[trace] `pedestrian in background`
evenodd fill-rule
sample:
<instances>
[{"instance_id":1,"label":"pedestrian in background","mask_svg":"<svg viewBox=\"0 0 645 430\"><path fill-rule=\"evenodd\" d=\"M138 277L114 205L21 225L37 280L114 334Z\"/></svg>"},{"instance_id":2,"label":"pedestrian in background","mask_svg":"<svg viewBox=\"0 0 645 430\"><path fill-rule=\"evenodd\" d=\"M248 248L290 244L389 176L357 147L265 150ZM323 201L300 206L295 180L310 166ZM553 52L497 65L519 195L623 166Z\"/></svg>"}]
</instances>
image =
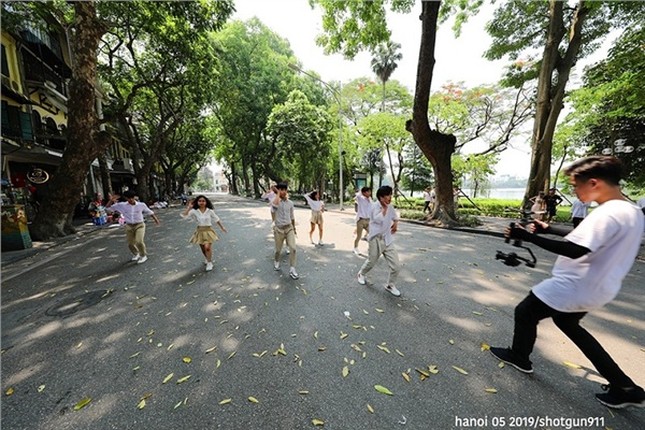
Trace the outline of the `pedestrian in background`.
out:
<instances>
[{"instance_id":1,"label":"pedestrian in background","mask_svg":"<svg viewBox=\"0 0 645 430\"><path fill-rule=\"evenodd\" d=\"M543 221L545 212L545 201L544 199L545 195L544 191L540 191L537 196L530 198L529 200L532 204L530 211L533 219Z\"/></svg>"},{"instance_id":2,"label":"pedestrian in background","mask_svg":"<svg viewBox=\"0 0 645 430\"><path fill-rule=\"evenodd\" d=\"M546 221L547 223L551 222L554 217L556 216L557 212L557 206L562 202L562 198L556 194L556 189L552 187L544 197L545 206L546 212Z\"/></svg>"},{"instance_id":3,"label":"pedestrian in background","mask_svg":"<svg viewBox=\"0 0 645 430\"><path fill-rule=\"evenodd\" d=\"M590 202L583 202L579 199L574 199L571 210L571 215L572 219L573 227L576 228L588 214L588 210L590 206Z\"/></svg>"},{"instance_id":4,"label":"pedestrian in background","mask_svg":"<svg viewBox=\"0 0 645 430\"><path fill-rule=\"evenodd\" d=\"M270 210L272 221L275 221L275 214L273 210L272 209L272 203L275 198L277 194L277 189L275 185L271 185L269 190L263 194L262 193L261 199L264 200L268 201L268 205Z\"/></svg>"},{"instance_id":5,"label":"pedestrian in background","mask_svg":"<svg viewBox=\"0 0 645 430\"><path fill-rule=\"evenodd\" d=\"M187 203L186 208L181 215L184 218L189 218L197 222L197 227L190 239L190 242L199 245L202 253L205 259L206 271L210 271L213 269L212 256L212 244L219 239L212 226L216 223L225 234L227 231L214 211L212 203L205 195L199 195L194 199L192 199Z\"/></svg>"},{"instance_id":6,"label":"pedestrian in background","mask_svg":"<svg viewBox=\"0 0 645 430\"><path fill-rule=\"evenodd\" d=\"M288 188L286 183L280 183L276 186L277 190L277 194L272 203L272 208L275 213L274 232L275 249L274 260L274 268L276 271L280 269L279 257L285 240L290 251L289 256L289 276L293 279L298 279L299 277L295 267L296 263L296 233L294 207L293 203L288 197Z\"/></svg>"},{"instance_id":7,"label":"pedestrian in background","mask_svg":"<svg viewBox=\"0 0 645 430\"><path fill-rule=\"evenodd\" d=\"M131 190L127 190L123 195L127 201L115 203L121 197L117 194L112 195L106 206L106 210L111 213L118 211L124 219L126 235L128 246L133 255L131 260L141 264L147 261L147 250L145 242L145 229L144 216L148 215L152 217L157 226L161 222L151 209L145 204L136 200L136 193Z\"/></svg>"},{"instance_id":8,"label":"pedestrian in background","mask_svg":"<svg viewBox=\"0 0 645 430\"><path fill-rule=\"evenodd\" d=\"M309 235L311 244L316 245L313 239L313 234L315 230L316 225L318 226L319 234L319 238L318 245L321 246L323 245L322 236L323 238L323 221L324 201L320 200L320 195L318 191L313 191L309 194L305 194L304 197L311 209L311 216L310 220L311 228Z\"/></svg>"},{"instance_id":9,"label":"pedestrian in background","mask_svg":"<svg viewBox=\"0 0 645 430\"><path fill-rule=\"evenodd\" d=\"M359 252L358 245L361 239L364 230L369 234L369 226L372 203L372 189L366 186L361 188L360 192L357 192L355 196L356 208L356 236L354 242L354 254L358 256Z\"/></svg>"},{"instance_id":10,"label":"pedestrian in background","mask_svg":"<svg viewBox=\"0 0 645 430\"><path fill-rule=\"evenodd\" d=\"M622 174L621 162L616 158L611 156L592 156L575 162L564 170L578 198L584 202L595 201L600 205L571 233L536 220L540 232L565 236L564 240L547 239L519 227L507 228L505 232L506 237L528 241L559 255L554 265L551 277L534 286L530 293L515 309L515 319L512 348L491 347L490 352L498 359L525 373L533 373L532 363L529 358L537 339L537 326L541 320L550 317L558 328L581 350L608 384L601 387L608 392L596 394L596 399L604 405L614 408L623 408L629 406L645 407L645 391L630 379L590 333L580 326L580 321L589 311L600 308L615 298L622 285L622 281L630 270L640 248L644 222L641 212L635 205L624 198L619 184Z\"/></svg>"},{"instance_id":11,"label":"pedestrian in background","mask_svg":"<svg viewBox=\"0 0 645 430\"><path fill-rule=\"evenodd\" d=\"M399 217L391 203L393 189L389 186L382 186L377 191L377 202L373 203L371 207L369 226L368 243L369 243L368 258L362 266L357 275L358 284L364 285L367 283L366 276L373 268L382 254L388 264L390 270L387 284L385 285L385 289L393 295L397 297L401 295L395 284L400 270L400 265L397 251L393 245L393 235L397 232L398 228Z\"/></svg>"},{"instance_id":12,"label":"pedestrian in background","mask_svg":"<svg viewBox=\"0 0 645 430\"><path fill-rule=\"evenodd\" d=\"M424 207L422 212L425 213L427 209L430 214L432 210L431 206L433 199L431 189L430 187L426 187L423 194L424 200Z\"/></svg>"}]
</instances>

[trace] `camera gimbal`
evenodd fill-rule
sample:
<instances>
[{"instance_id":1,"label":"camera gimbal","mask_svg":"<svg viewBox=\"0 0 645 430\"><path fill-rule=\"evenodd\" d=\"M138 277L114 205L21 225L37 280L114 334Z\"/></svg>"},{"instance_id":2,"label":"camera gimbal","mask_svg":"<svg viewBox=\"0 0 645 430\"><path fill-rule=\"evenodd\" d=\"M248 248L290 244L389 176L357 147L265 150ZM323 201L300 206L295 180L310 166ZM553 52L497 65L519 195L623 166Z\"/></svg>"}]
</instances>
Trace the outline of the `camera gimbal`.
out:
<instances>
[{"instance_id":1,"label":"camera gimbal","mask_svg":"<svg viewBox=\"0 0 645 430\"><path fill-rule=\"evenodd\" d=\"M512 246L525 249L530 254L530 259L519 256L516 252L506 253L498 250L496 253L496 260L502 260L505 265L515 267L519 265L523 262L529 267L534 268L537 262L537 260L531 249L523 245L522 240L520 239L513 239ZM523 227L533 222L529 217L533 213L531 212L522 211L521 213L522 217L518 223ZM512 229L516 226L515 222L511 222L508 226ZM509 238L505 238L505 243L510 243L511 239Z\"/></svg>"}]
</instances>

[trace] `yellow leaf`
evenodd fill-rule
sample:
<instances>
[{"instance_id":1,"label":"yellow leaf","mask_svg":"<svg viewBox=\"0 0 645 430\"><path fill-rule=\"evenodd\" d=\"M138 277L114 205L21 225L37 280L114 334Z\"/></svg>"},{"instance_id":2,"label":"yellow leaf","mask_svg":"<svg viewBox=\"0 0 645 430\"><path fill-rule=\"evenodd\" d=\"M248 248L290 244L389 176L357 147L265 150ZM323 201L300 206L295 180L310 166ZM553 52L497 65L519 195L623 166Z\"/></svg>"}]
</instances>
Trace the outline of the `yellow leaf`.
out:
<instances>
[{"instance_id":1,"label":"yellow leaf","mask_svg":"<svg viewBox=\"0 0 645 430\"><path fill-rule=\"evenodd\" d=\"M234 355L235 357L236 351L233 351L228 357L228 359L231 359Z\"/></svg>"},{"instance_id":2,"label":"yellow leaf","mask_svg":"<svg viewBox=\"0 0 645 430\"><path fill-rule=\"evenodd\" d=\"M568 361L564 361L563 364L568 367L575 369L580 369L583 368L579 365Z\"/></svg>"},{"instance_id":3,"label":"yellow leaf","mask_svg":"<svg viewBox=\"0 0 645 430\"><path fill-rule=\"evenodd\" d=\"M374 410L370 404L368 402L367 407L368 411L373 414L374 414Z\"/></svg>"},{"instance_id":4,"label":"yellow leaf","mask_svg":"<svg viewBox=\"0 0 645 430\"><path fill-rule=\"evenodd\" d=\"M299 394L304 395L308 395L309 393L310 392L306 390L303 390L299 391Z\"/></svg>"},{"instance_id":5,"label":"yellow leaf","mask_svg":"<svg viewBox=\"0 0 645 430\"><path fill-rule=\"evenodd\" d=\"M40 385L38 388L38 392L43 392L46 386L43 384L44 385Z\"/></svg>"},{"instance_id":6,"label":"yellow leaf","mask_svg":"<svg viewBox=\"0 0 645 430\"><path fill-rule=\"evenodd\" d=\"M175 409L176 409L182 405L183 403L183 401L181 401L175 405L174 408Z\"/></svg>"},{"instance_id":7,"label":"yellow leaf","mask_svg":"<svg viewBox=\"0 0 645 430\"><path fill-rule=\"evenodd\" d=\"M364 309L362 309L363 313L367 315L370 313Z\"/></svg>"},{"instance_id":8,"label":"yellow leaf","mask_svg":"<svg viewBox=\"0 0 645 430\"><path fill-rule=\"evenodd\" d=\"M207 354L216 350L217 346L213 346L215 347L212 347L206 350L205 353Z\"/></svg>"},{"instance_id":9,"label":"yellow leaf","mask_svg":"<svg viewBox=\"0 0 645 430\"><path fill-rule=\"evenodd\" d=\"M86 397L82 399L74 406L74 410L79 410L81 409L91 402L92 400L90 397Z\"/></svg>"},{"instance_id":10,"label":"yellow leaf","mask_svg":"<svg viewBox=\"0 0 645 430\"><path fill-rule=\"evenodd\" d=\"M146 401L145 399L141 399L137 406L137 408L141 410L142 409L146 406Z\"/></svg>"},{"instance_id":11,"label":"yellow leaf","mask_svg":"<svg viewBox=\"0 0 645 430\"><path fill-rule=\"evenodd\" d=\"M453 366L451 367L460 373L465 374L463 375L468 375L468 372L461 368L456 366Z\"/></svg>"},{"instance_id":12,"label":"yellow leaf","mask_svg":"<svg viewBox=\"0 0 645 430\"><path fill-rule=\"evenodd\" d=\"M219 402L220 405L224 405L230 403L231 403L232 399L230 398L226 398L228 399L225 399Z\"/></svg>"},{"instance_id":13,"label":"yellow leaf","mask_svg":"<svg viewBox=\"0 0 645 430\"><path fill-rule=\"evenodd\" d=\"M499 369L500 368L504 368L505 367L505 363L500 361L498 364Z\"/></svg>"},{"instance_id":14,"label":"yellow leaf","mask_svg":"<svg viewBox=\"0 0 645 430\"><path fill-rule=\"evenodd\" d=\"M168 382L174 377L174 373L171 373L165 377L162 383L162 384L166 384Z\"/></svg>"},{"instance_id":15,"label":"yellow leaf","mask_svg":"<svg viewBox=\"0 0 645 430\"><path fill-rule=\"evenodd\" d=\"M130 358L134 358L138 356L139 354L140 356L140 352L138 352L134 354L129 357Z\"/></svg>"},{"instance_id":16,"label":"yellow leaf","mask_svg":"<svg viewBox=\"0 0 645 430\"><path fill-rule=\"evenodd\" d=\"M438 367L435 365L429 365L428 367L428 371L432 374L437 374L439 371Z\"/></svg>"},{"instance_id":17,"label":"yellow leaf","mask_svg":"<svg viewBox=\"0 0 645 430\"><path fill-rule=\"evenodd\" d=\"M253 403L259 403L259 402L255 397L251 396L247 398L249 399L248 400Z\"/></svg>"},{"instance_id":18,"label":"yellow leaf","mask_svg":"<svg viewBox=\"0 0 645 430\"><path fill-rule=\"evenodd\" d=\"M341 332L340 339L344 339L348 337L348 334L347 333Z\"/></svg>"},{"instance_id":19,"label":"yellow leaf","mask_svg":"<svg viewBox=\"0 0 645 430\"><path fill-rule=\"evenodd\" d=\"M388 395L393 396L393 394L390 390L385 387L381 385L374 385L375 390L380 393Z\"/></svg>"},{"instance_id":20,"label":"yellow leaf","mask_svg":"<svg viewBox=\"0 0 645 430\"><path fill-rule=\"evenodd\" d=\"M182 358L182 361L185 363L191 363L192 360L191 357L186 356Z\"/></svg>"},{"instance_id":21,"label":"yellow leaf","mask_svg":"<svg viewBox=\"0 0 645 430\"><path fill-rule=\"evenodd\" d=\"M219 368L221 364L221 360L219 359L217 359L216 364L216 368Z\"/></svg>"},{"instance_id":22,"label":"yellow leaf","mask_svg":"<svg viewBox=\"0 0 645 430\"><path fill-rule=\"evenodd\" d=\"M449 342L449 344L454 345L454 343L455 343L453 339L450 339Z\"/></svg>"},{"instance_id":23,"label":"yellow leaf","mask_svg":"<svg viewBox=\"0 0 645 430\"><path fill-rule=\"evenodd\" d=\"M381 309L377 308L375 308L376 311L380 313L384 313L385 311Z\"/></svg>"},{"instance_id":24,"label":"yellow leaf","mask_svg":"<svg viewBox=\"0 0 645 430\"><path fill-rule=\"evenodd\" d=\"M325 351L326 349L326 347L320 346L322 347L318 347L318 351L321 352Z\"/></svg>"},{"instance_id":25,"label":"yellow leaf","mask_svg":"<svg viewBox=\"0 0 645 430\"><path fill-rule=\"evenodd\" d=\"M379 345L377 345L377 349L378 348L383 351L387 353L390 353L390 351L387 347Z\"/></svg>"},{"instance_id":26,"label":"yellow leaf","mask_svg":"<svg viewBox=\"0 0 645 430\"><path fill-rule=\"evenodd\" d=\"M423 370L416 368L415 369L422 377L422 379L429 377L430 375L429 373Z\"/></svg>"},{"instance_id":27,"label":"yellow leaf","mask_svg":"<svg viewBox=\"0 0 645 430\"><path fill-rule=\"evenodd\" d=\"M181 378L177 380L176 384L180 384L187 381L189 378L190 380L191 375L187 375L187 376Z\"/></svg>"},{"instance_id":28,"label":"yellow leaf","mask_svg":"<svg viewBox=\"0 0 645 430\"><path fill-rule=\"evenodd\" d=\"M485 392L489 393L493 393L493 394L497 393L497 390L494 388L487 388L486 387Z\"/></svg>"},{"instance_id":29,"label":"yellow leaf","mask_svg":"<svg viewBox=\"0 0 645 430\"><path fill-rule=\"evenodd\" d=\"M5 392L6 395L9 396L13 394L14 394L15 391L13 387L9 387Z\"/></svg>"},{"instance_id":30,"label":"yellow leaf","mask_svg":"<svg viewBox=\"0 0 645 430\"><path fill-rule=\"evenodd\" d=\"M394 350L398 353L396 354L401 355L399 356L404 357L404 354L400 351L397 349Z\"/></svg>"},{"instance_id":31,"label":"yellow leaf","mask_svg":"<svg viewBox=\"0 0 645 430\"><path fill-rule=\"evenodd\" d=\"M480 312L474 311L472 313L476 315L480 316L484 315Z\"/></svg>"},{"instance_id":32,"label":"yellow leaf","mask_svg":"<svg viewBox=\"0 0 645 430\"><path fill-rule=\"evenodd\" d=\"M318 339L318 331L316 331L315 333L314 331L313 337L316 339Z\"/></svg>"},{"instance_id":33,"label":"yellow leaf","mask_svg":"<svg viewBox=\"0 0 645 430\"><path fill-rule=\"evenodd\" d=\"M347 377L349 373L349 369L346 365L345 367L343 367L342 371L342 375L343 377Z\"/></svg>"},{"instance_id":34,"label":"yellow leaf","mask_svg":"<svg viewBox=\"0 0 645 430\"><path fill-rule=\"evenodd\" d=\"M481 349L481 351L490 350L490 345L484 342L482 342L480 347Z\"/></svg>"},{"instance_id":35,"label":"yellow leaf","mask_svg":"<svg viewBox=\"0 0 645 430\"><path fill-rule=\"evenodd\" d=\"M408 382L410 382L411 378L410 378L409 374L408 374L404 372L403 371L402 375L404 379Z\"/></svg>"},{"instance_id":36,"label":"yellow leaf","mask_svg":"<svg viewBox=\"0 0 645 430\"><path fill-rule=\"evenodd\" d=\"M313 419L312 422L313 425L316 426L324 426L325 422L323 420L317 419Z\"/></svg>"}]
</instances>

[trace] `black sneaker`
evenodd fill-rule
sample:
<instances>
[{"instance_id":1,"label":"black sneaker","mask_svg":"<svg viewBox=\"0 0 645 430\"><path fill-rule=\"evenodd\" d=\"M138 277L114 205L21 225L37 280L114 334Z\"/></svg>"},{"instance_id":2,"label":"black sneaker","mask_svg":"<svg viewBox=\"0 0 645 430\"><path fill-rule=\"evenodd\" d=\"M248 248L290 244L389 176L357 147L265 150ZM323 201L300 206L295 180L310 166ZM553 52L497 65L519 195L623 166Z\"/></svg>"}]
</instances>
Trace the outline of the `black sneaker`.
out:
<instances>
[{"instance_id":1,"label":"black sneaker","mask_svg":"<svg viewBox=\"0 0 645 430\"><path fill-rule=\"evenodd\" d=\"M608 392L596 394L595 396L598 401L604 405L611 408L620 409L630 406L641 407L645 407L645 393L643 389L637 386L626 388L613 387L609 385L602 385L602 389Z\"/></svg>"},{"instance_id":2,"label":"black sneaker","mask_svg":"<svg viewBox=\"0 0 645 430\"><path fill-rule=\"evenodd\" d=\"M521 372L529 374L533 373L533 369L530 361L525 361L518 359L510 348L489 347L491 354L501 361L512 366Z\"/></svg>"}]
</instances>

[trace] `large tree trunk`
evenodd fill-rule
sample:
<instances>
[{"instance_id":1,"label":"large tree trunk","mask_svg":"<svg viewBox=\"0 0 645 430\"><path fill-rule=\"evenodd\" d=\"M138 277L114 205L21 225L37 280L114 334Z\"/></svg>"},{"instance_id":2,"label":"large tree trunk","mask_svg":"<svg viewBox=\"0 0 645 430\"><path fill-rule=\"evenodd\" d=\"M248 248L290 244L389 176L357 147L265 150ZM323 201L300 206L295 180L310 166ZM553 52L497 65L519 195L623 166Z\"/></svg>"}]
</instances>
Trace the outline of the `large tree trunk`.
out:
<instances>
[{"instance_id":1,"label":"large tree trunk","mask_svg":"<svg viewBox=\"0 0 645 430\"><path fill-rule=\"evenodd\" d=\"M438 224L449 227L457 223L455 213L453 194L453 177L451 167L451 157L455 150L456 138L452 135L447 135L430 129L427 115L431 85L435 61L434 55L438 14L441 5L439 1L424 1L420 18L422 22L422 31L413 110L413 118L407 122L406 129L412 133L415 142L430 162L435 172L437 200L431 218L437 220Z\"/></svg>"},{"instance_id":2,"label":"large tree trunk","mask_svg":"<svg viewBox=\"0 0 645 430\"><path fill-rule=\"evenodd\" d=\"M577 6L572 26L569 32L569 41L564 57L560 57L560 49L562 41L566 34L566 30L563 20L563 2L555 0L550 0L549 9L549 26L538 79L538 87L536 113L531 144L532 152L530 172L523 203L523 207L530 207L530 198L549 188L553 137L558 117L563 107L563 100L565 93L565 89L571 70L575 63L582 41L582 28L588 12L585 0L580 0Z\"/></svg>"},{"instance_id":3,"label":"large tree trunk","mask_svg":"<svg viewBox=\"0 0 645 430\"><path fill-rule=\"evenodd\" d=\"M44 240L69 234L74 232L71 221L78 198L93 160L109 147L110 139L99 136L99 123L96 109L97 53L99 41L106 28L96 16L95 2L91 1L74 2L75 19L70 43L73 52L72 71L68 109L68 139L61 163L53 176L49 188L50 192L44 197L38 214L30 229L32 237L36 240Z\"/></svg>"}]
</instances>

